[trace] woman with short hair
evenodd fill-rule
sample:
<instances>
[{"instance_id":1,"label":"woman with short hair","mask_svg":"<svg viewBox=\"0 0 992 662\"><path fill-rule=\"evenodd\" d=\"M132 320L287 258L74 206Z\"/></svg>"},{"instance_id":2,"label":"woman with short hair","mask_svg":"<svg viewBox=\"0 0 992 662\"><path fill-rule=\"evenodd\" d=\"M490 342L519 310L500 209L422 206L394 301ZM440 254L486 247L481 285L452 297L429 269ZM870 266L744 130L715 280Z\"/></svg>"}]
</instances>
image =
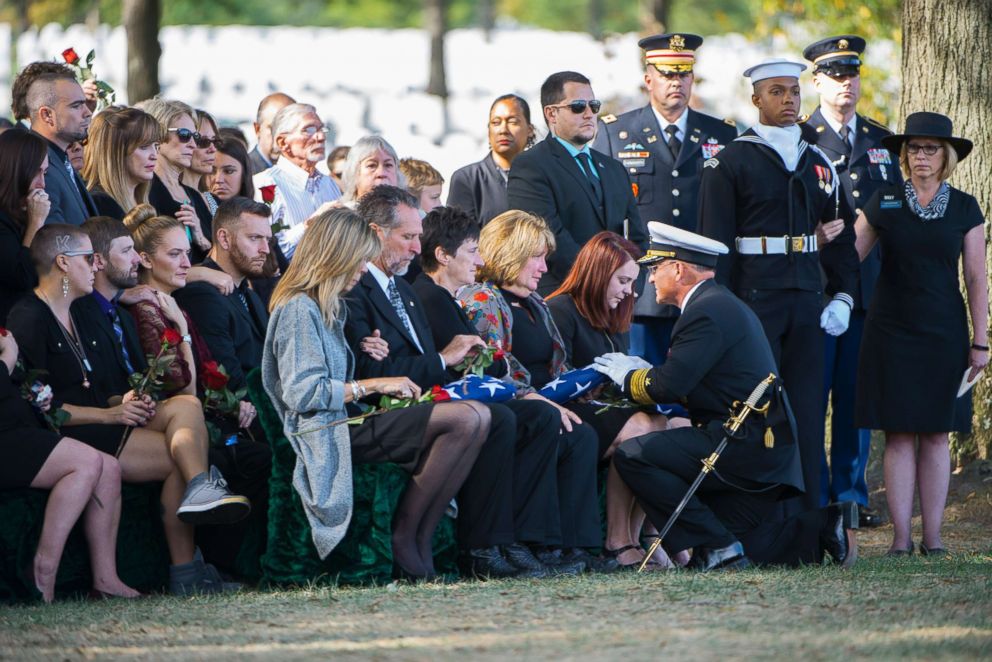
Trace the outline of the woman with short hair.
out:
<instances>
[{"instance_id":1,"label":"woman with short hair","mask_svg":"<svg viewBox=\"0 0 992 662\"><path fill-rule=\"evenodd\" d=\"M345 206L354 207L360 198L376 186L385 184L405 188L406 183L399 169L399 159L395 150L385 139L377 135L362 137L350 149L343 168L342 175L343 184L341 201Z\"/></svg>"}]
</instances>

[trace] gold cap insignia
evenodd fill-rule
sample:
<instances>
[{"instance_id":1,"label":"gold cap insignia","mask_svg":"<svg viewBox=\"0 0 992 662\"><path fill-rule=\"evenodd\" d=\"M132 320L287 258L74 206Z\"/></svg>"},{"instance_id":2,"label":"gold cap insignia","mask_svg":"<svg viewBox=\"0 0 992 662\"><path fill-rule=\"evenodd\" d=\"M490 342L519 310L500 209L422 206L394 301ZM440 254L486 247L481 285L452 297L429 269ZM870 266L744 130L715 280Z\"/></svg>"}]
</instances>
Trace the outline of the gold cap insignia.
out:
<instances>
[{"instance_id":1,"label":"gold cap insignia","mask_svg":"<svg viewBox=\"0 0 992 662\"><path fill-rule=\"evenodd\" d=\"M838 49L841 50L847 50L849 46L849 42L845 39L840 39L838 42Z\"/></svg>"},{"instance_id":2,"label":"gold cap insignia","mask_svg":"<svg viewBox=\"0 0 992 662\"><path fill-rule=\"evenodd\" d=\"M684 38L680 35L675 34L670 38L669 45L670 49L676 52L681 52L685 47L685 42Z\"/></svg>"}]
</instances>

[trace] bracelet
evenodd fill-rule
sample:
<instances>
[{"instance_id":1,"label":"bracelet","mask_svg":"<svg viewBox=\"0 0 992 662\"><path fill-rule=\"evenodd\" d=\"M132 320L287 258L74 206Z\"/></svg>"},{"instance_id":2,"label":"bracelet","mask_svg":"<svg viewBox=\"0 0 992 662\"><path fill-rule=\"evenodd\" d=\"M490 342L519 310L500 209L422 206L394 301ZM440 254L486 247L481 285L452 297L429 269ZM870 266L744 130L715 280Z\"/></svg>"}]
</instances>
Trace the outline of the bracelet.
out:
<instances>
[{"instance_id":1,"label":"bracelet","mask_svg":"<svg viewBox=\"0 0 992 662\"><path fill-rule=\"evenodd\" d=\"M190 334L186 334L181 336L181 342L184 342L191 345L191 343L192 339Z\"/></svg>"},{"instance_id":2,"label":"bracelet","mask_svg":"<svg viewBox=\"0 0 992 662\"><path fill-rule=\"evenodd\" d=\"M990 350L989 346L976 344L977 343L972 343L970 348L979 351L984 351L986 352Z\"/></svg>"},{"instance_id":3,"label":"bracelet","mask_svg":"<svg viewBox=\"0 0 992 662\"><path fill-rule=\"evenodd\" d=\"M355 401L359 400L359 389L357 381L351 380L349 384L351 390L352 400Z\"/></svg>"}]
</instances>

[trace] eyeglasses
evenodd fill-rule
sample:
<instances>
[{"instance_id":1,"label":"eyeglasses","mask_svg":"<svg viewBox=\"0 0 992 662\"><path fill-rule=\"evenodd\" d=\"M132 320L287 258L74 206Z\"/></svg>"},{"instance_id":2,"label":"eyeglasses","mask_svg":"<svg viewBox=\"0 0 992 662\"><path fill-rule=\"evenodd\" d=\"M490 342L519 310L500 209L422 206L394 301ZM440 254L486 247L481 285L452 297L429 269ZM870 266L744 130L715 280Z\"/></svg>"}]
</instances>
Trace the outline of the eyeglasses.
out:
<instances>
[{"instance_id":1,"label":"eyeglasses","mask_svg":"<svg viewBox=\"0 0 992 662\"><path fill-rule=\"evenodd\" d=\"M94 251L90 250L89 251L83 250L79 250L75 251L66 251L61 254L67 257L83 256L88 264L88 265L92 266L94 262Z\"/></svg>"},{"instance_id":2,"label":"eyeglasses","mask_svg":"<svg viewBox=\"0 0 992 662\"><path fill-rule=\"evenodd\" d=\"M301 129L300 128L300 132L308 138L312 138L318 133L322 133L326 134L329 130L329 127L325 125L321 125L319 126L308 126Z\"/></svg>"},{"instance_id":3,"label":"eyeglasses","mask_svg":"<svg viewBox=\"0 0 992 662\"><path fill-rule=\"evenodd\" d=\"M180 143L188 143L191 139L198 142L202 139L201 135L197 132L192 131L186 128L169 128L167 131L171 133L175 133Z\"/></svg>"},{"instance_id":4,"label":"eyeglasses","mask_svg":"<svg viewBox=\"0 0 992 662\"><path fill-rule=\"evenodd\" d=\"M907 151L910 155L915 155L922 151L926 155L930 156L934 155L943 148L943 145L937 145L931 144L923 145L915 143L907 143L906 147Z\"/></svg>"},{"instance_id":5,"label":"eyeglasses","mask_svg":"<svg viewBox=\"0 0 992 662\"><path fill-rule=\"evenodd\" d=\"M206 149L212 145L218 149L223 147L223 139L218 137L213 138L209 138L197 133L194 136L194 140L197 147L201 149Z\"/></svg>"},{"instance_id":6,"label":"eyeglasses","mask_svg":"<svg viewBox=\"0 0 992 662\"><path fill-rule=\"evenodd\" d=\"M585 112L587 105L594 114L598 114L602 106L602 102L599 100L592 99L594 100L577 100L567 103L551 105L552 107L559 108L566 107L570 109L573 114L581 114Z\"/></svg>"}]
</instances>

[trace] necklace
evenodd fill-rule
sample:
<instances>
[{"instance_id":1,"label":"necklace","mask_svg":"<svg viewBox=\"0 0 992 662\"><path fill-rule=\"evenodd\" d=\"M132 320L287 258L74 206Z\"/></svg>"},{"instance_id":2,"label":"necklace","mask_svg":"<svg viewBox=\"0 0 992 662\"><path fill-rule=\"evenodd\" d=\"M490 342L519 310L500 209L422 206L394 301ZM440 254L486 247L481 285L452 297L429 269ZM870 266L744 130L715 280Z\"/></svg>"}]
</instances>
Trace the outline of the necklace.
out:
<instances>
[{"instance_id":1,"label":"necklace","mask_svg":"<svg viewBox=\"0 0 992 662\"><path fill-rule=\"evenodd\" d=\"M84 389L89 389L91 385L88 376L92 369L85 352L85 349L71 314L69 314L69 322L72 332L69 331L55 313L53 307L44 292L38 291L39 296L43 299L50 309L57 322L58 326L70 349L79 367L83 378L82 385Z\"/></svg>"}]
</instances>

